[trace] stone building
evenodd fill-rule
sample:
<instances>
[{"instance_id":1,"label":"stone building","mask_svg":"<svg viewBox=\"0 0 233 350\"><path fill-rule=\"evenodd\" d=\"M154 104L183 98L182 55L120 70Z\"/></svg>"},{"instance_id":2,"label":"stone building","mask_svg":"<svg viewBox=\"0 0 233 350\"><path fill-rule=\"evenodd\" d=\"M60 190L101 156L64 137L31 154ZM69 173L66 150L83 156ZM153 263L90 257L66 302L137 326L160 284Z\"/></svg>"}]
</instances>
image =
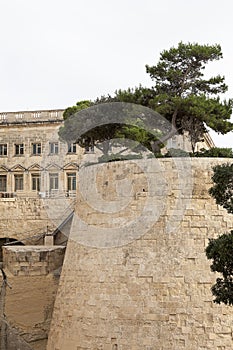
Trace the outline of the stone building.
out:
<instances>
[{"instance_id":1,"label":"stone building","mask_svg":"<svg viewBox=\"0 0 233 350\"><path fill-rule=\"evenodd\" d=\"M71 220L74 210L84 215L90 225L104 227L112 224L118 227L120 222L138 214L149 196L145 176L137 169L128 177L135 185L135 193L129 194L130 206L119 213L110 213L107 217L91 211L80 200L76 201L76 183L83 158L83 150L74 144L65 144L59 140L58 131L63 122L63 110L8 113L0 113L0 245L17 239L29 247L4 246L4 270L11 289L7 285L1 294L1 336L5 349L18 350L48 350L99 349L140 349L151 350L155 348L166 350L191 349L232 349L232 322L231 311L225 308L213 306L210 288L213 279L204 255L204 249L209 237L213 237L222 229L231 228L231 218L217 207L208 196L212 160L191 160L194 184L186 212L182 212L173 205L179 203L179 186L191 177L187 176L180 183L174 169L179 168L178 163L169 159L159 160L160 167L153 177L159 180L163 169L165 192L158 182L158 196L165 196L161 202L167 204L166 210L146 234L121 247L100 249L85 247L76 240L70 239L63 264L64 251L67 240L63 233L71 228L71 238L75 231L75 220ZM98 188L100 193L107 203L117 198L109 179L125 187L120 193L124 201L127 196L127 182L123 181L131 166L127 162L97 167L99 174ZM188 137L184 135L172 139L167 146L189 150ZM175 222L180 222L175 233L166 235L165 228L170 213ZM204 141L198 148L211 148L214 144L207 134ZM55 247L41 245L51 235L55 240ZM155 192L151 197L152 202L157 203ZM56 301L53 318L52 315L55 297ZM58 289L59 277L62 269L62 275ZM85 187L91 183L86 179ZM180 169L183 175L183 163ZM50 338L47 346L49 329Z\"/></svg>"},{"instance_id":2,"label":"stone building","mask_svg":"<svg viewBox=\"0 0 233 350\"><path fill-rule=\"evenodd\" d=\"M43 244L42 238L37 241L30 238L34 235L42 235L46 233L52 233L64 223L71 213L72 208L68 209L76 195L76 181L79 168L82 161L98 161L98 153L84 157L84 150L74 143L69 144L59 141L58 130L63 122L63 109L52 110L0 113L0 208L1 212L0 231L0 246L6 241L19 240L26 244ZM180 148L190 152L190 142L187 134L174 137L168 141L167 148ZM207 133L203 141L197 145L197 149L214 147L213 142ZM54 215L48 212L47 207L58 206L59 200L61 205ZM64 207L64 198L69 199ZM54 242L59 244L61 240Z\"/></svg>"},{"instance_id":3,"label":"stone building","mask_svg":"<svg viewBox=\"0 0 233 350\"><path fill-rule=\"evenodd\" d=\"M46 197L57 196L64 193L68 196L75 196L77 171L82 158L83 150L75 144L67 144L60 141L58 135L58 130L63 121L63 114L64 110L54 110L0 113L0 198L29 197ZM176 136L169 140L167 147L179 148L190 151L190 144L187 134L180 136ZM197 149L206 148L210 148L215 145L208 134L206 134L203 142L197 144Z\"/></svg>"},{"instance_id":4,"label":"stone building","mask_svg":"<svg viewBox=\"0 0 233 350\"><path fill-rule=\"evenodd\" d=\"M70 210L66 213L60 211L59 217L49 217L45 205L54 206L55 202L69 197L70 201L75 200L76 190L76 178L83 151L74 144L67 144L60 141L58 135L58 130L63 121L63 110L54 110L52 111L41 111L9 113L0 113L0 208L1 212L0 231L0 245L13 240L19 240L26 244L43 244L43 236L46 232L51 234L70 214ZM40 235L42 239L32 239L31 237ZM52 199L49 203L45 199Z\"/></svg>"},{"instance_id":5,"label":"stone building","mask_svg":"<svg viewBox=\"0 0 233 350\"><path fill-rule=\"evenodd\" d=\"M188 152L192 152L191 144L189 138L188 134L187 132L182 135L175 136L168 140L167 144L167 148L177 148L182 149ZM201 149L209 149L215 147L215 145L211 137L207 132L204 136L202 141L197 143L195 149L196 147L195 151L201 151Z\"/></svg>"},{"instance_id":6,"label":"stone building","mask_svg":"<svg viewBox=\"0 0 233 350\"><path fill-rule=\"evenodd\" d=\"M82 151L73 144L66 144L61 142L58 137L58 130L63 120L63 110L48 111L23 112L11 113L0 113L0 210L1 214L0 227L0 249L4 245L8 252L12 252L8 259L6 254L3 264L4 274L0 275L0 279L5 276L10 284L5 284L4 279L0 282L2 286L0 296L0 306L1 350L41 350L45 350L55 295L57 290L67 237L63 232L69 232L69 227L72 217L72 207L76 193L76 179ZM3 259L3 247L0 251L0 263ZM48 210L55 207L57 209L54 215ZM47 245L53 243L53 237L55 246ZM62 228L63 234L59 233ZM61 226L66 224L66 228Z\"/></svg>"},{"instance_id":7,"label":"stone building","mask_svg":"<svg viewBox=\"0 0 233 350\"><path fill-rule=\"evenodd\" d=\"M65 191L68 196L75 195L76 185L76 176L80 159L81 151L77 149L76 144L67 144L63 143L59 140L57 132L63 121L63 110L55 110L51 111L20 112L16 113L0 113L0 196L4 198L19 197L24 197L51 196Z\"/></svg>"},{"instance_id":8,"label":"stone building","mask_svg":"<svg viewBox=\"0 0 233 350\"><path fill-rule=\"evenodd\" d=\"M165 158L118 162L94 165L80 170L79 175L88 184L88 177L95 171L96 187L100 190L94 194L90 186L86 188L85 197L79 194L69 240L67 246L51 324L47 350L210 350L231 350L233 346L233 315L230 306L214 304L211 288L217 277L210 269L210 261L206 259L205 250L209 238L215 238L233 228L232 215L215 203L208 190L212 184L211 178L213 166L227 162L232 163L232 159L200 158Z\"/></svg>"}]
</instances>

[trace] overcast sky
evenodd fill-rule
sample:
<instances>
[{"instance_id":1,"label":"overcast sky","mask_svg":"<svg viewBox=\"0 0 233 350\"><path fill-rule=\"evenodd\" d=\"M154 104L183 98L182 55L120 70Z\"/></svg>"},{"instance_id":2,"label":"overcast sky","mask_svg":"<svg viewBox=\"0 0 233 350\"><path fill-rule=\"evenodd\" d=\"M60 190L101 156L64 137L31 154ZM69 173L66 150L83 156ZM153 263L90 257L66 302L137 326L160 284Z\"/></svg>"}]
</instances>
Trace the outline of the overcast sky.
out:
<instances>
[{"instance_id":1,"label":"overcast sky","mask_svg":"<svg viewBox=\"0 0 233 350\"><path fill-rule=\"evenodd\" d=\"M225 75L229 90L226 97L233 97L233 46L232 42L233 26L233 0L159 0L62 0L0 0L0 45L1 49L0 62L1 92L0 111L14 111L65 108L83 99L93 99L104 94L114 93L115 89L133 87L139 84L150 86L151 81L145 70L145 64L153 65L157 63L161 51L177 45L178 41L189 42L197 42L201 44L221 44L224 58L216 63L211 64L208 69L208 74L220 74ZM213 136L217 146L232 147L232 133L223 137Z\"/></svg>"}]
</instances>

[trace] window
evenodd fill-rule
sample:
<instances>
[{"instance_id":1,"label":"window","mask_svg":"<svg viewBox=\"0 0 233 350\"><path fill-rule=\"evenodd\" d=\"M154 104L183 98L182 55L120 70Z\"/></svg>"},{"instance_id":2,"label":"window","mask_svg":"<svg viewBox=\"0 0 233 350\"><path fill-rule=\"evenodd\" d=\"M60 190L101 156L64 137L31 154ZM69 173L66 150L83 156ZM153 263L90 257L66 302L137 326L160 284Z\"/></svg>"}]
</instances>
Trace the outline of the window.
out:
<instances>
[{"instance_id":1,"label":"window","mask_svg":"<svg viewBox=\"0 0 233 350\"><path fill-rule=\"evenodd\" d=\"M24 144L15 144L15 155L23 155L24 153Z\"/></svg>"},{"instance_id":2,"label":"window","mask_svg":"<svg viewBox=\"0 0 233 350\"><path fill-rule=\"evenodd\" d=\"M15 116L16 119L22 119L23 117L23 113L16 113Z\"/></svg>"},{"instance_id":3,"label":"window","mask_svg":"<svg viewBox=\"0 0 233 350\"><path fill-rule=\"evenodd\" d=\"M33 143L32 146L32 151L33 155L40 155L41 153L41 143Z\"/></svg>"},{"instance_id":4,"label":"window","mask_svg":"<svg viewBox=\"0 0 233 350\"><path fill-rule=\"evenodd\" d=\"M7 114L5 113L0 113L0 120L6 120L7 118Z\"/></svg>"},{"instance_id":5,"label":"window","mask_svg":"<svg viewBox=\"0 0 233 350\"><path fill-rule=\"evenodd\" d=\"M5 175L0 175L0 192L6 192L7 190L7 176Z\"/></svg>"},{"instance_id":6,"label":"window","mask_svg":"<svg viewBox=\"0 0 233 350\"><path fill-rule=\"evenodd\" d=\"M93 139L88 137L88 139L87 137L84 141L85 153L94 153L94 144Z\"/></svg>"},{"instance_id":7,"label":"window","mask_svg":"<svg viewBox=\"0 0 233 350\"><path fill-rule=\"evenodd\" d=\"M76 144L74 143L68 143L68 153L76 153Z\"/></svg>"},{"instance_id":8,"label":"window","mask_svg":"<svg viewBox=\"0 0 233 350\"><path fill-rule=\"evenodd\" d=\"M70 191L75 191L76 189L76 173L68 173L67 176L67 190Z\"/></svg>"},{"instance_id":9,"label":"window","mask_svg":"<svg viewBox=\"0 0 233 350\"><path fill-rule=\"evenodd\" d=\"M58 116L58 111L51 111L50 113L50 117L54 117L57 118Z\"/></svg>"},{"instance_id":10,"label":"window","mask_svg":"<svg viewBox=\"0 0 233 350\"><path fill-rule=\"evenodd\" d=\"M0 156L6 156L7 154L7 144L0 144Z\"/></svg>"},{"instance_id":11,"label":"window","mask_svg":"<svg viewBox=\"0 0 233 350\"><path fill-rule=\"evenodd\" d=\"M32 189L33 191L37 191L39 192L40 190L41 178L39 174L33 174L31 175L32 183Z\"/></svg>"},{"instance_id":12,"label":"window","mask_svg":"<svg viewBox=\"0 0 233 350\"><path fill-rule=\"evenodd\" d=\"M49 150L50 154L58 154L59 146L58 147L58 142L52 142L54 143L50 143L49 146Z\"/></svg>"},{"instance_id":13,"label":"window","mask_svg":"<svg viewBox=\"0 0 233 350\"><path fill-rule=\"evenodd\" d=\"M15 182L15 191L22 190L23 190L23 174L18 174L14 176Z\"/></svg>"},{"instance_id":14,"label":"window","mask_svg":"<svg viewBox=\"0 0 233 350\"><path fill-rule=\"evenodd\" d=\"M41 114L40 112L34 112L33 114L33 118L40 118Z\"/></svg>"},{"instance_id":15,"label":"window","mask_svg":"<svg viewBox=\"0 0 233 350\"><path fill-rule=\"evenodd\" d=\"M49 187L50 191L53 190L58 190L59 186L58 177L58 173L50 173L49 176Z\"/></svg>"}]
</instances>

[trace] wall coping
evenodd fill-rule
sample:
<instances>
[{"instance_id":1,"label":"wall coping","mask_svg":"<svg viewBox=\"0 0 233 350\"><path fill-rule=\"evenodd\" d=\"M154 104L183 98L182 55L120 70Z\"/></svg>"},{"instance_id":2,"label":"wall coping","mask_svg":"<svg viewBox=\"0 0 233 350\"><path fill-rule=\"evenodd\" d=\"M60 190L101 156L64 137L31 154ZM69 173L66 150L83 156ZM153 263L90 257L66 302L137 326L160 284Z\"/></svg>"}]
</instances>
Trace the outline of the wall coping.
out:
<instances>
[{"instance_id":1,"label":"wall coping","mask_svg":"<svg viewBox=\"0 0 233 350\"><path fill-rule=\"evenodd\" d=\"M59 246L61 245L55 246L40 246L31 245L27 246L5 246L1 247L5 250L6 250L17 253L18 252L42 252L46 251L46 252L50 251L54 251L60 249L64 249L67 247L63 246Z\"/></svg>"}]
</instances>

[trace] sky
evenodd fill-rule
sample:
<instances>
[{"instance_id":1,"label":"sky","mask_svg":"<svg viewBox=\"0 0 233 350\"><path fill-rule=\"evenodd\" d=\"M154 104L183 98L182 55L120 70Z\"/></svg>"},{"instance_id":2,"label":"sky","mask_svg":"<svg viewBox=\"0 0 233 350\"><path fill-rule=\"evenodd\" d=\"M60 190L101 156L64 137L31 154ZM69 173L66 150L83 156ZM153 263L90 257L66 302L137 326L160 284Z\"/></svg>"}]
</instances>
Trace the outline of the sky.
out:
<instances>
[{"instance_id":1,"label":"sky","mask_svg":"<svg viewBox=\"0 0 233 350\"><path fill-rule=\"evenodd\" d=\"M233 46L232 42L233 24L232 18L233 8L233 0L159 0L65 0L0 0L0 74L1 80L0 97L0 112L55 109L68 107L83 99L94 99L105 94L113 94L115 90L138 86L141 82L142 86L151 86L152 82L145 70L145 65L155 65L158 61L160 52L178 44L180 41L203 44L221 44L224 59L208 65L206 72L208 76L220 74L225 76L229 89L225 97L229 98L233 97ZM223 136L211 133L216 145L220 147L232 147L233 132Z\"/></svg>"}]
</instances>

